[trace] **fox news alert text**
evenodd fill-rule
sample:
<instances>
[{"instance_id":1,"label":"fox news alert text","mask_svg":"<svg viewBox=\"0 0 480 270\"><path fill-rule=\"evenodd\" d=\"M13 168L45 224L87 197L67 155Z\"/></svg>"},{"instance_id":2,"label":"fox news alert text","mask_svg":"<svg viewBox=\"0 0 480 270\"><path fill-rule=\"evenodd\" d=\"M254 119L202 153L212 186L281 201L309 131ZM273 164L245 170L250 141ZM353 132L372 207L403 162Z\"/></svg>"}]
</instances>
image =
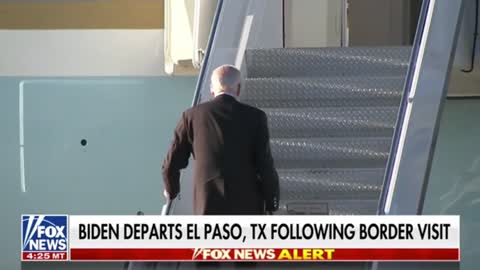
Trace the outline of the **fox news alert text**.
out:
<instances>
[{"instance_id":1,"label":"fox news alert text","mask_svg":"<svg viewBox=\"0 0 480 270\"><path fill-rule=\"evenodd\" d=\"M22 261L212 261L460 261L460 220L458 216L85 216L23 215L22 220Z\"/></svg>"}]
</instances>

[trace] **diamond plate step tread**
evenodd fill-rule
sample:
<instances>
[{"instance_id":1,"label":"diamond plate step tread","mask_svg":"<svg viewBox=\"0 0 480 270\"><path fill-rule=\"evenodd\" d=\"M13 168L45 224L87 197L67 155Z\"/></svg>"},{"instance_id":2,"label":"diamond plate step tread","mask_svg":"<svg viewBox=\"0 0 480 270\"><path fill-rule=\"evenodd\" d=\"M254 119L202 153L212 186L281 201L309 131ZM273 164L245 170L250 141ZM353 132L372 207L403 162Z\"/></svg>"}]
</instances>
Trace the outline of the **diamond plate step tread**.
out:
<instances>
[{"instance_id":1,"label":"diamond plate step tread","mask_svg":"<svg viewBox=\"0 0 480 270\"><path fill-rule=\"evenodd\" d=\"M350 136L361 137L386 137L392 135L394 126L397 117L398 107L370 107L356 108L346 107L344 108L334 107L332 108L311 108L307 109L293 108L268 108L264 110L267 115L271 134L272 137L279 138L300 137L304 138L313 137L346 137Z\"/></svg>"},{"instance_id":2,"label":"diamond plate step tread","mask_svg":"<svg viewBox=\"0 0 480 270\"><path fill-rule=\"evenodd\" d=\"M343 201L337 200L321 200L302 202L300 207L298 208L299 202L293 201L284 201L280 202L280 206L278 212L275 214L282 215L376 215L378 204L378 200L344 200ZM308 208L310 204L311 208Z\"/></svg>"},{"instance_id":3,"label":"diamond plate step tread","mask_svg":"<svg viewBox=\"0 0 480 270\"><path fill-rule=\"evenodd\" d=\"M404 76L392 76L388 77L342 77L316 78L266 78L246 79L244 89L241 93L240 100L245 103L258 107L266 108L283 107L330 107L339 106L344 107L351 106L355 107L364 106L398 106L402 95L405 78Z\"/></svg>"},{"instance_id":4,"label":"diamond plate step tread","mask_svg":"<svg viewBox=\"0 0 480 270\"><path fill-rule=\"evenodd\" d=\"M280 187L281 193L280 197L282 201L298 201L333 200L364 199L378 199L384 175L384 169L380 168L372 169L318 169L304 170L300 169L286 170L278 170L278 174L280 179Z\"/></svg>"},{"instance_id":5,"label":"diamond plate step tread","mask_svg":"<svg viewBox=\"0 0 480 270\"><path fill-rule=\"evenodd\" d=\"M356 168L369 167L380 168L385 166L388 155L391 142L391 138L385 137L379 138L286 138L272 138L270 142L275 164L278 169L285 168Z\"/></svg>"},{"instance_id":6,"label":"diamond plate step tread","mask_svg":"<svg viewBox=\"0 0 480 270\"><path fill-rule=\"evenodd\" d=\"M287 48L265 49L251 49L246 51L247 75L250 78L265 77L294 77L317 76L338 76L343 75L354 76L376 75L374 76L405 75L408 67L411 51L411 47L331 47L329 48Z\"/></svg>"}]
</instances>

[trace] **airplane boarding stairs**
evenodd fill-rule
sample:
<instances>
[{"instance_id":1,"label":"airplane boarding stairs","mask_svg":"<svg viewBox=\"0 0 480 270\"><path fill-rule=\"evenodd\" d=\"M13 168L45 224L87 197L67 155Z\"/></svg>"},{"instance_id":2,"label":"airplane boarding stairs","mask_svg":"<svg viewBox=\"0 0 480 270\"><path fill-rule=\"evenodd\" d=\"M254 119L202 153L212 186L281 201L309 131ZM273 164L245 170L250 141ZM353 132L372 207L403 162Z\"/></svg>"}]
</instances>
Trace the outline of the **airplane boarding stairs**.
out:
<instances>
[{"instance_id":1,"label":"airplane boarding stairs","mask_svg":"<svg viewBox=\"0 0 480 270\"><path fill-rule=\"evenodd\" d=\"M269 121L272 151L277 169L280 177L281 201L279 214L306 214L359 215L376 213L387 161L411 52L411 47L377 47L346 48L283 49L259 49L247 50L246 54L247 76L244 89L241 95L241 101L262 109L266 112Z\"/></svg>"},{"instance_id":2,"label":"airplane boarding stairs","mask_svg":"<svg viewBox=\"0 0 480 270\"><path fill-rule=\"evenodd\" d=\"M413 47L366 47L245 49L235 47L238 42L236 33L232 35L231 28L243 24L231 23L239 11L236 4L245 2L224 0L219 2L195 95L194 105L210 100L208 93L208 82L211 71L220 64L241 62L246 75L240 101L263 109L268 117L274 161L280 177L280 210L277 214L303 215L308 214L341 215L356 215L385 213L385 193L382 186L390 187L393 165L398 158L398 151L416 159L406 159L406 164L421 163L411 174L409 166L403 165L398 168L403 182L396 181L396 187L401 187L392 198L395 207L390 209L389 214L415 214L421 204L424 172L428 169L428 158L435 136L436 118L441 107L441 102L445 96L456 40L463 5L461 1L423 1L418 27ZM258 264L254 269L325 269L346 270L372 269L368 263L285 263ZM191 172L192 162L182 175L181 199L166 203L164 214L191 214ZM175 263L169 266L159 264L138 268L131 264L129 269L194 269L191 263ZM373 269L399 269L404 266L375 264ZM401 133L412 139L409 147L402 146ZM263 13L254 9L246 10L258 15ZM420 129L426 136L414 136ZM391 153L394 158L389 160L387 169L387 159ZM413 268L425 269L424 265Z\"/></svg>"},{"instance_id":3,"label":"airplane boarding stairs","mask_svg":"<svg viewBox=\"0 0 480 270\"><path fill-rule=\"evenodd\" d=\"M242 102L261 108L268 116L272 152L280 180L280 209L276 214L304 215L309 214L332 215L357 215L376 214L386 165L410 59L411 47L391 47L365 48L345 47L340 48L288 49L249 49L245 53L246 77L240 98ZM322 269L341 270L361 270L369 268L369 264L352 262L339 264L322 263ZM253 269L290 269L293 265L284 263L257 264ZM318 263L295 263L295 269L318 269ZM180 263L172 269L180 270L195 269L192 263ZM228 265L221 269L229 269Z\"/></svg>"},{"instance_id":4,"label":"airplane boarding stairs","mask_svg":"<svg viewBox=\"0 0 480 270\"><path fill-rule=\"evenodd\" d=\"M258 107L266 112L269 122L272 154L280 179L280 210L275 214L363 215L376 213L386 165L410 59L411 47L386 47L368 48L343 47L343 48L281 49L251 49L246 51L245 58L247 74L240 98L242 102ZM195 269L192 263L179 263L174 265L137 263L128 265L129 270L150 269ZM324 269L365 269L366 263L323 264ZM168 205L167 214L187 214L181 207ZM286 264L257 265L257 269L284 269ZM191 164L182 175L182 187L187 187ZM312 269L316 264L302 263L294 267L301 269ZM198 102L206 102L210 97L201 95ZM183 198L173 204L192 202ZM184 189L182 197L190 196Z\"/></svg>"}]
</instances>

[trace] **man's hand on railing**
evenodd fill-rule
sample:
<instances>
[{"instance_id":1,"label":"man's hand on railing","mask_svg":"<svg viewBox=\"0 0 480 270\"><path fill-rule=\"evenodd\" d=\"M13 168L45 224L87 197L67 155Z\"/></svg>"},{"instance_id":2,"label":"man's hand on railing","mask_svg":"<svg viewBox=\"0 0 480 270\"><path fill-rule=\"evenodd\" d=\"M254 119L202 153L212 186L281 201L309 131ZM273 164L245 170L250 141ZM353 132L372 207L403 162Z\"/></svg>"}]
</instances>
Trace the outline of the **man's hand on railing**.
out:
<instances>
[{"instance_id":1,"label":"man's hand on railing","mask_svg":"<svg viewBox=\"0 0 480 270\"><path fill-rule=\"evenodd\" d=\"M166 198L167 201L171 200L169 199L171 198L169 193L165 190L164 189L164 193L163 193L165 198Z\"/></svg>"}]
</instances>

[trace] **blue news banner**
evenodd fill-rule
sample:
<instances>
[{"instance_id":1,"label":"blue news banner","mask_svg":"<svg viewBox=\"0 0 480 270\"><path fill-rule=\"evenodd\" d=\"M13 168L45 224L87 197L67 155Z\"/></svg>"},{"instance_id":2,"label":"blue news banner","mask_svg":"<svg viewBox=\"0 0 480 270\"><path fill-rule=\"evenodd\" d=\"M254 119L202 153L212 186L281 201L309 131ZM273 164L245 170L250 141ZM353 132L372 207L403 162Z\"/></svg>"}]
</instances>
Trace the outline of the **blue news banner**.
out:
<instances>
[{"instance_id":1,"label":"blue news banner","mask_svg":"<svg viewBox=\"0 0 480 270\"><path fill-rule=\"evenodd\" d=\"M21 257L22 261L68 261L68 215L22 215L21 220Z\"/></svg>"}]
</instances>

